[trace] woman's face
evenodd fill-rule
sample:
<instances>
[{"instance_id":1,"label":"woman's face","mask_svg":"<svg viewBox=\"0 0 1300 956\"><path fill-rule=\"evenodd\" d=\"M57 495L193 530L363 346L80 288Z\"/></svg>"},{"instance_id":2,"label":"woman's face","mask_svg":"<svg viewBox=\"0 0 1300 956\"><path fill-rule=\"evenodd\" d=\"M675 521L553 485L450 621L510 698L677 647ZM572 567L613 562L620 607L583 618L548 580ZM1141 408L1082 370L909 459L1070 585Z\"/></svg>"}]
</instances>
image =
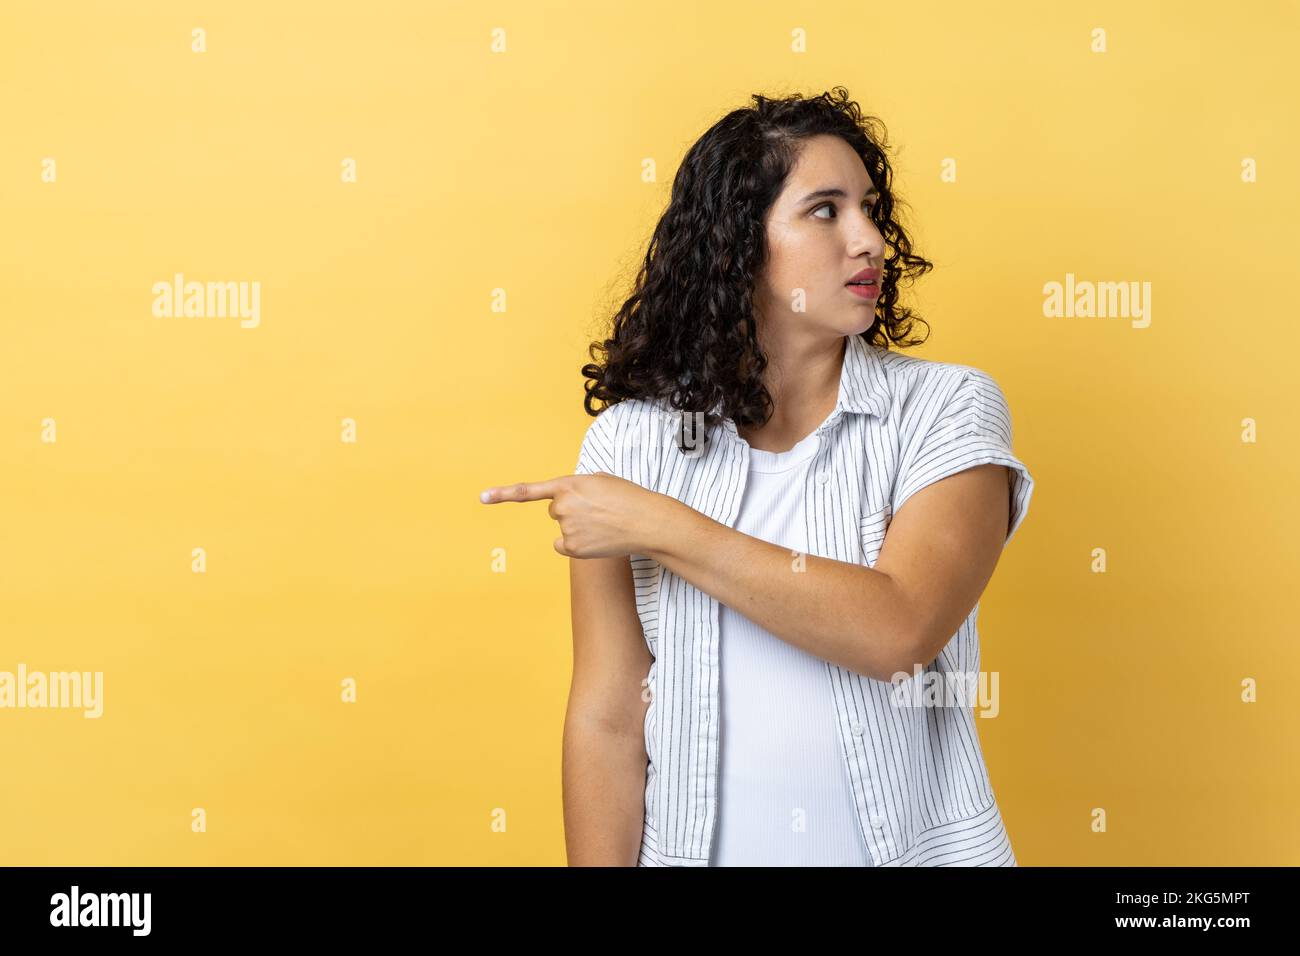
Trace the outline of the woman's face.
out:
<instances>
[{"instance_id":1,"label":"woman's face","mask_svg":"<svg viewBox=\"0 0 1300 956\"><path fill-rule=\"evenodd\" d=\"M860 157L844 140L830 134L807 139L781 193L769 211L767 223L768 263L756 282L755 307L759 322L792 323L805 327L812 326L841 336L863 332L873 324L884 251L884 238L868 215L878 196ZM875 270L876 285L852 288L847 284L863 269Z\"/></svg>"}]
</instances>

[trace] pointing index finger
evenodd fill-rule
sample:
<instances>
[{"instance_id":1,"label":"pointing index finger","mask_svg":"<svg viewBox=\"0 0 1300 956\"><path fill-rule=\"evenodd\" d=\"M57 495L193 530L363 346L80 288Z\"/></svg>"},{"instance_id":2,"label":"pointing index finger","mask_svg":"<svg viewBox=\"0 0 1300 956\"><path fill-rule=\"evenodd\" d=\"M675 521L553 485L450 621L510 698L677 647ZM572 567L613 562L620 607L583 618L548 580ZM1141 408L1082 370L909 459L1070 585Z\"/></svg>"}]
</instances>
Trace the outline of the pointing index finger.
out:
<instances>
[{"instance_id":1,"label":"pointing index finger","mask_svg":"<svg viewBox=\"0 0 1300 956\"><path fill-rule=\"evenodd\" d=\"M563 478L556 478L538 482L522 482L509 485L490 488L480 493L480 500L484 503L495 503L507 501L522 502L553 498Z\"/></svg>"}]
</instances>

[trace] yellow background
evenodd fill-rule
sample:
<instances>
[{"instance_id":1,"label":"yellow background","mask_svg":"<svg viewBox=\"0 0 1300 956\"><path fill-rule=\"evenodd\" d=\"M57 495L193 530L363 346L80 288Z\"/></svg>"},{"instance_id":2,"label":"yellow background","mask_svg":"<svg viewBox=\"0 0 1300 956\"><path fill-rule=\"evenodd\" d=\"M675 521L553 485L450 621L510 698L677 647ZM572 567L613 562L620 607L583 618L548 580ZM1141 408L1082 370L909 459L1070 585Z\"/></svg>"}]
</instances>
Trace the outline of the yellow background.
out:
<instances>
[{"instance_id":1,"label":"yellow background","mask_svg":"<svg viewBox=\"0 0 1300 956\"><path fill-rule=\"evenodd\" d=\"M1289 611L1297 535L1296 307L1296 5L1288 3L789 3L64 3L6 0L0 11L0 669L104 671L104 713L0 710L0 862L14 864L563 864L559 745L570 663L568 571L544 504L481 506L482 487L570 472L586 425L579 366L629 282L685 149L715 120L750 97L843 86L887 125L918 251L938 264L911 299L934 329L920 356L982 367L1002 384L1014 412L1015 448L1038 482L1030 512L982 600L983 668L1000 672L1001 715L978 722L996 794L1020 864L1298 864L1297 631ZM152 317L152 284L178 272L195 281L261 281L261 322ZM1152 322L1042 316L1042 285L1070 272L1080 280L1152 282ZM339 701L344 677L358 680L358 703ZM207 573L191 573L191 548L207 549ZM1242 158L1258 161L1258 183L1241 182ZM356 158L358 183L340 182L343 158ZM1258 681L1258 703L1240 701L1242 679ZM344 417L357 420L357 443L339 440ZM1092 549L1106 548L1108 572L1092 573ZM207 810L207 832L190 831L193 807ZM40 442L44 418L57 420L57 443ZM206 29L207 52L191 52L192 28ZM957 160L957 182L939 181L944 158ZM57 160L57 182L40 181L43 158ZM1240 440L1244 418L1258 422L1257 444ZM494 548L506 549L508 572L492 573ZM807 53L790 51L796 28L807 30ZM1100 26L1108 52L1089 49Z\"/></svg>"}]
</instances>

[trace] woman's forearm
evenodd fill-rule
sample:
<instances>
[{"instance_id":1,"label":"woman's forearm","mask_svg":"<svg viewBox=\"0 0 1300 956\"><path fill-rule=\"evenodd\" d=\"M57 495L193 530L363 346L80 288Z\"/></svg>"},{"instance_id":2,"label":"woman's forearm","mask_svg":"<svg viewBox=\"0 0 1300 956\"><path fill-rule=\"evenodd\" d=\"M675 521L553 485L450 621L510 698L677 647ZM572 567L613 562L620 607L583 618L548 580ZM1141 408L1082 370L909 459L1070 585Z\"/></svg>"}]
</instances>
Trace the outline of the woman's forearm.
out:
<instances>
[{"instance_id":1,"label":"woman's forearm","mask_svg":"<svg viewBox=\"0 0 1300 956\"><path fill-rule=\"evenodd\" d=\"M894 582L888 575L868 567L792 551L729 528L671 497L660 495L642 530L646 554L667 569L781 639L823 659L879 680L889 681L898 671L910 671L915 643L911 635L913 621Z\"/></svg>"},{"instance_id":2,"label":"woman's forearm","mask_svg":"<svg viewBox=\"0 0 1300 956\"><path fill-rule=\"evenodd\" d=\"M599 725L593 725L570 713L565 717L562 767L565 839L569 866L637 866L642 838L647 762L644 739L640 731L621 733Z\"/></svg>"}]
</instances>

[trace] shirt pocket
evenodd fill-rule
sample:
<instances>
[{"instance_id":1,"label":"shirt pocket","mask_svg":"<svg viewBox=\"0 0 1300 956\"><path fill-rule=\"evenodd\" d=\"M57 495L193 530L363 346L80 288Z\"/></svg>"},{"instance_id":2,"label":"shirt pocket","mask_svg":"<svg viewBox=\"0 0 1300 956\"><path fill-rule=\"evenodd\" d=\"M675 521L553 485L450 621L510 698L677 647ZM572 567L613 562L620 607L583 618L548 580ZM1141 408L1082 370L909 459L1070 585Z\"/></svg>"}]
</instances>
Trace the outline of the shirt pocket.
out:
<instances>
[{"instance_id":1,"label":"shirt pocket","mask_svg":"<svg viewBox=\"0 0 1300 956\"><path fill-rule=\"evenodd\" d=\"M860 538L864 564L870 567L874 565L880 553L892 515L892 507L887 503L860 518Z\"/></svg>"}]
</instances>

